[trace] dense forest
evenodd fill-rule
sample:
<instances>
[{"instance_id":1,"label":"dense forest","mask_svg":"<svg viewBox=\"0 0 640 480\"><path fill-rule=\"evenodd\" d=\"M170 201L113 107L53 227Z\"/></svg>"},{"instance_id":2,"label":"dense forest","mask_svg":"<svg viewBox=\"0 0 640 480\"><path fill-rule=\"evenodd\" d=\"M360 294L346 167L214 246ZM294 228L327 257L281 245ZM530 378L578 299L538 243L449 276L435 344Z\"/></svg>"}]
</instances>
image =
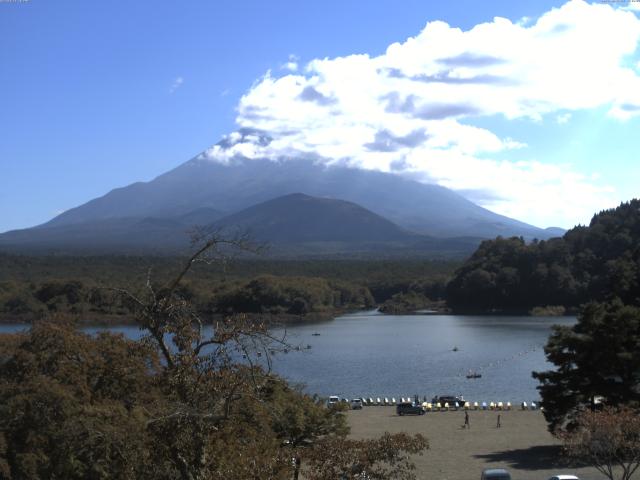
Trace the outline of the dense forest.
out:
<instances>
[{"instance_id":1,"label":"dense forest","mask_svg":"<svg viewBox=\"0 0 640 480\"><path fill-rule=\"evenodd\" d=\"M475 253L456 272L455 277L448 283L446 295L448 304L456 310L475 310L494 311L527 310L545 306L561 306L571 310L588 301L604 301L617 298L626 304L638 304L640 300L640 200L632 200L614 209L603 211L595 215L588 226L578 226L570 230L561 238L526 243L522 238L499 238L483 242Z\"/></svg>"},{"instance_id":2,"label":"dense forest","mask_svg":"<svg viewBox=\"0 0 640 480\"><path fill-rule=\"evenodd\" d=\"M180 295L195 304L200 312L207 315L238 313L267 314L290 320L326 318L340 312L385 304L394 311L421 308L425 302L443 299L446 284L459 262L420 260L375 261L353 260L321 260L277 261L258 258L254 260L238 259L196 264L180 288ZM139 289L149 279L155 286L165 282L171 273L177 269L183 259L166 257L100 256L34 256L0 255L0 318L4 321L30 321L54 313L74 314L88 322L121 322L127 320L127 307L115 293L114 288ZM407 304L396 299L419 299L419 303Z\"/></svg>"}]
</instances>

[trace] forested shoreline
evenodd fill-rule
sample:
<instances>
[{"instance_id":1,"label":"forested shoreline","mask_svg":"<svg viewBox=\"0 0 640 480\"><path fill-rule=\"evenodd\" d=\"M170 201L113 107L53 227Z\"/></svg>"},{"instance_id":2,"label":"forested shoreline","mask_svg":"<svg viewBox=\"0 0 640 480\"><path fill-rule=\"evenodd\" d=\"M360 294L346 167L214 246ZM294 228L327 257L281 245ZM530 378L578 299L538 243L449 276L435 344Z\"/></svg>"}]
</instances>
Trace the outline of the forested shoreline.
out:
<instances>
[{"instance_id":1,"label":"forested shoreline","mask_svg":"<svg viewBox=\"0 0 640 480\"><path fill-rule=\"evenodd\" d=\"M327 320L342 313L396 303L396 299L406 297L442 301L446 283L459 263L450 261L408 260L390 261L326 260L274 261L259 259L253 260L239 259L231 261L197 264L181 286L179 293L187 300L194 303L202 314L210 317L241 313L271 318L279 322ZM59 256L55 257L0 255L0 322L30 322L54 313L74 315L85 323L128 323L133 321L128 308L117 295L117 289L139 290L149 280L153 286L162 284L183 259L172 257L142 257L108 256L91 257Z\"/></svg>"}]
</instances>

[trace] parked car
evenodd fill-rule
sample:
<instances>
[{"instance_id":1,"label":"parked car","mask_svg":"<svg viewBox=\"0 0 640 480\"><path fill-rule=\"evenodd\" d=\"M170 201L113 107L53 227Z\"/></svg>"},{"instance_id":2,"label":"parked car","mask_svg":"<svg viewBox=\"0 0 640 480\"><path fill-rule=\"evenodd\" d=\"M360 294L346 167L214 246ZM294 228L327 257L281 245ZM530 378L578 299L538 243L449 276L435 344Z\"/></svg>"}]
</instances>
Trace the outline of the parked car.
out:
<instances>
[{"instance_id":1,"label":"parked car","mask_svg":"<svg viewBox=\"0 0 640 480\"><path fill-rule=\"evenodd\" d=\"M328 398L327 405L329 407L337 405L339 403L340 399L338 396L331 396Z\"/></svg>"},{"instance_id":2,"label":"parked car","mask_svg":"<svg viewBox=\"0 0 640 480\"><path fill-rule=\"evenodd\" d=\"M574 475L570 475L560 474L561 475L556 475L549 478L549 480L579 480L579 478L578 477Z\"/></svg>"},{"instance_id":3,"label":"parked car","mask_svg":"<svg viewBox=\"0 0 640 480\"><path fill-rule=\"evenodd\" d=\"M355 410L356 409L361 409L363 408L363 404L362 399L358 398L355 398L351 400L351 408Z\"/></svg>"},{"instance_id":4,"label":"parked car","mask_svg":"<svg viewBox=\"0 0 640 480\"><path fill-rule=\"evenodd\" d=\"M410 414L423 415L425 412L424 408L419 404L408 402L403 402L396 405L396 411L399 416L405 415L406 414Z\"/></svg>"},{"instance_id":5,"label":"parked car","mask_svg":"<svg viewBox=\"0 0 640 480\"><path fill-rule=\"evenodd\" d=\"M511 480L511 477L508 471L504 469L485 469L482 473L481 480Z\"/></svg>"}]
</instances>

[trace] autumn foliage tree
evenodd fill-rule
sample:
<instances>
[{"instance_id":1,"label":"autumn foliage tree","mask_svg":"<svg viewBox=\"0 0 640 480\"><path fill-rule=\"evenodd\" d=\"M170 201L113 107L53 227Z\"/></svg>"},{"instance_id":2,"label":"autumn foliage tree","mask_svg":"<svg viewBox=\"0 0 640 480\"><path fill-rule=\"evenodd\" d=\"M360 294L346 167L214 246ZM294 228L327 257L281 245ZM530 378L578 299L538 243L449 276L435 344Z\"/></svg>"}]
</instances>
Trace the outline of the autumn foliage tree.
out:
<instances>
[{"instance_id":1,"label":"autumn foliage tree","mask_svg":"<svg viewBox=\"0 0 640 480\"><path fill-rule=\"evenodd\" d=\"M57 322L38 323L28 332L3 337L0 347L0 479L85 478L142 478L148 467L148 438L144 422L154 413L159 391L155 379L159 367L155 351L141 343L128 341L121 336L104 333L91 337L75 330L71 324L57 318Z\"/></svg>"},{"instance_id":2,"label":"autumn foliage tree","mask_svg":"<svg viewBox=\"0 0 640 480\"><path fill-rule=\"evenodd\" d=\"M640 416L637 411L625 407L619 409L611 407L607 407L601 411L586 410L580 413L576 420L576 427L563 435L565 449L568 455L593 466L610 480L629 480L640 467Z\"/></svg>"},{"instance_id":3,"label":"autumn foliage tree","mask_svg":"<svg viewBox=\"0 0 640 480\"><path fill-rule=\"evenodd\" d=\"M306 477L310 480L333 480L337 478L347 480L369 479L374 480L415 478L415 466L410 460L408 454L420 454L429 447L427 440L420 434L413 436L404 433L393 435L386 433L381 438L356 441L340 436L329 436L320 441L316 448L312 451L309 459L310 467Z\"/></svg>"}]
</instances>

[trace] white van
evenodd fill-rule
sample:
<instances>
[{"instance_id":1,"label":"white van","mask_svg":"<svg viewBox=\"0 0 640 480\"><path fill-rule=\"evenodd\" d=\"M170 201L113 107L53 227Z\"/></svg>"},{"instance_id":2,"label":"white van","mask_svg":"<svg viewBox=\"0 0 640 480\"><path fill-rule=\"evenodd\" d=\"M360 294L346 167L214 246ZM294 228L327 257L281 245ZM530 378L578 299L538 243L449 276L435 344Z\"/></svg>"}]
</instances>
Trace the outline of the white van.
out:
<instances>
[{"instance_id":1,"label":"white van","mask_svg":"<svg viewBox=\"0 0 640 480\"><path fill-rule=\"evenodd\" d=\"M328 398L327 405L327 406L331 406L336 405L339 403L340 399L338 396L331 396Z\"/></svg>"}]
</instances>

